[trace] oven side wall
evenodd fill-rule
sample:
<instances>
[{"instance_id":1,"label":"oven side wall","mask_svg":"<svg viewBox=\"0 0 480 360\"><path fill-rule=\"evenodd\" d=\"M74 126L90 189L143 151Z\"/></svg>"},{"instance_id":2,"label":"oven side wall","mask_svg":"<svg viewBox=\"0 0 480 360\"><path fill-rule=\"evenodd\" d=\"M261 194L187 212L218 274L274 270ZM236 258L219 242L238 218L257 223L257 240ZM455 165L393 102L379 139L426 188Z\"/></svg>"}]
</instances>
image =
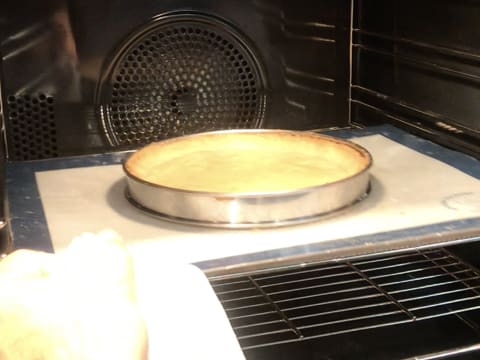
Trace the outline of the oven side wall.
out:
<instances>
[{"instance_id":1,"label":"oven side wall","mask_svg":"<svg viewBox=\"0 0 480 360\"><path fill-rule=\"evenodd\" d=\"M407 0L357 0L354 5L354 18L352 32L352 121L367 124L390 122L446 145L475 155L480 156L480 47L480 3L474 1L432 0L421 1Z\"/></svg>"},{"instance_id":2,"label":"oven side wall","mask_svg":"<svg viewBox=\"0 0 480 360\"><path fill-rule=\"evenodd\" d=\"M8 253L12 250L12 238L10 230L10 225L8 222L8 206L6 194L6 186L5 182L6 176L6 164L7 158L6 154L5 137L4 116L1 92L2 94L2 78L0 73L0 257Z\"/></svg>"}]
</instances>

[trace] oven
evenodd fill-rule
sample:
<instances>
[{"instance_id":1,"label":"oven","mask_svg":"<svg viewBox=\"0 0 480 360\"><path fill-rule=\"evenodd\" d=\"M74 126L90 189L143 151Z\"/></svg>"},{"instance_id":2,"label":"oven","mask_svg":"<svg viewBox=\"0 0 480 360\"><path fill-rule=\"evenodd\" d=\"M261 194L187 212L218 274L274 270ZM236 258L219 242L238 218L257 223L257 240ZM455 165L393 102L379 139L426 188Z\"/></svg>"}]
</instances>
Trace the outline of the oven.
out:
<instances>
[{"instance_id":1,"label":"oven","mask_svg":"<svg viewBox=\"0 0 480 360\"><path fill-rule=\"evenodd\" d=\"M192 263L203 270L222 305L247 359L404 359L477 358L480 353L480 286L479 254L480 224L480 44L477 23L480 19L480 5L474 1L348 0L260 0L215 2L210 0L112 1L49 0L41 2L5 0L0 13L0 76L2 132L1 193L1 253L23 248L58 252L77 234L111 227L121 234L135 253L146 253L164 263ZM360 202L312 222L290 226L244 229L219 229L166 221L142 213L125 199L125 179L121 165L132 152L148 143L190 134L226 129L283 129L316 132L356 142L373 154L369 194Z\"/></svg>"}]
</instances>

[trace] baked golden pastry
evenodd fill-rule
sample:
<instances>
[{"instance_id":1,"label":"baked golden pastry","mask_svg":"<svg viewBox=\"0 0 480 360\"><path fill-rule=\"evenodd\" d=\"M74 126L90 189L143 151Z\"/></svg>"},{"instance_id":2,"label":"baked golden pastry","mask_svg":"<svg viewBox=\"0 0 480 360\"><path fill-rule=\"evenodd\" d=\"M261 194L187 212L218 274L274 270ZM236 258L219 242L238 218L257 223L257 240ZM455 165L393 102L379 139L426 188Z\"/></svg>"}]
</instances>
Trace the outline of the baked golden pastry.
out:
<instances>
[{"instance_id":1,"label":"baked golden pastry","mask_svg":"<svg viewBox=\"0 0 480 360\"><path fill-rule=\"evenodd\" d=\"M125 171L134 177L152 184L178 189L201 192L226 193L251 193L289 191L332 183L352 176L367 168L370 163L370 157L366 151L349 142L309 132L281 131L229 131L202 134L177 138L150 144L132 155L125 164Z\"/></svg>"}]
</instances>

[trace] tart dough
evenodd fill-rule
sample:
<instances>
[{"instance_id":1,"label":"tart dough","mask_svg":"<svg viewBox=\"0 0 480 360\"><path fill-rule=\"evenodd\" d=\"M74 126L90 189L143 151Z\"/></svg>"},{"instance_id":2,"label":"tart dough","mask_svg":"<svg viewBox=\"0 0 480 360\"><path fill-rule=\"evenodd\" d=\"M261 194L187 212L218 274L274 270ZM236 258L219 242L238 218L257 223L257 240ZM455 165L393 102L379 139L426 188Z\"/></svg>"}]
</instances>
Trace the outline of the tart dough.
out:
<instances>
[{"instance_id":1,"label":"tart dough","mask_svg":"<svg viewBox=\"0 0 480 360\"><path fill-rule=\"evenodd\" d=\"M353 176L369 167L371 160L367 151L362 148L347 141L308 132L284 131L252 131L214 132L176 138L150 144L132 155L125 164L127 174L152 184L189 191L223 193L248 193L290 191L332 183Z\"/></svg>"}]
</instances>

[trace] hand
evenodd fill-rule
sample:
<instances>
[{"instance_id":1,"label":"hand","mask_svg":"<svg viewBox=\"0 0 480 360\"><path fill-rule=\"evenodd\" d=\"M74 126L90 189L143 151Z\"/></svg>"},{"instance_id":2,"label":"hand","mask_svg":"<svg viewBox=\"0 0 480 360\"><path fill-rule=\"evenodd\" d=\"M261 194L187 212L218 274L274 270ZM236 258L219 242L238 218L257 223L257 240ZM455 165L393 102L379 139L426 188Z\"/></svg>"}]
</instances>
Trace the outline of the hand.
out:
<instances>
[{"instance_id":1,"label":"hand","mask_svg":"<svg viewBox=\"0 0 480 360\"><path fill-rule=\"evenodd\" d=\"M137 306L132 259L123 244L113 232L104 232L97 235L85 234L75 239L63 253L51 254L27 250L18 250L8 256L0 262L0 360L103 360L107 359L126 360L147 359L147 335L144 323Z\"/></svg>"}]
</instances>

